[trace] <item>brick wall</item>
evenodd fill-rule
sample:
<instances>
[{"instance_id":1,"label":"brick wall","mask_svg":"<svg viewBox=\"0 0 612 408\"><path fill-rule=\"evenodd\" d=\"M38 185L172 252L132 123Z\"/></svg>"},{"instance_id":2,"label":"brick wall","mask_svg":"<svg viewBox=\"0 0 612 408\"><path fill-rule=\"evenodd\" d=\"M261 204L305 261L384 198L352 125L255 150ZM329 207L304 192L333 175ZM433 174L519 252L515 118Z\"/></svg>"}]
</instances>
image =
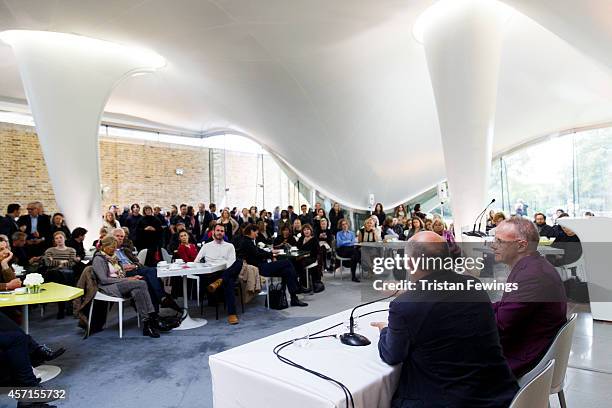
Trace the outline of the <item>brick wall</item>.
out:
<instances>
[{"instance_id":1,"label":"brick wall","mask_svg":"<svg viewBox=\"0 0 612 408\"><path fill-rule=\"evenodd\" d=\"M105 191L103 195L103 210L112 204L127 205L133 202L146 203L168 208L171 204L209 202L208 149L177 145L134 143L102 139L100 145L101 183ZM0 123L0 210L4 214L7 204L15 202L25 205L28 201L38 200L42 201L48 214L58 210L46 166L34 128L28 126ZM176 175L176 168L183 168L183 175Z\"/></svg>"},{"instance_id":2,"label":"brick wall","mask_svg":"<svg viewBox=\"0 0 612 408\"><path fill-rule=\"evenodd\" d=\"M103 210L112 204L127 205L135 202L168 208L172 204L185 203L195 205L200 202L210 203L209 149L151 142L118 140L102 138L100 144L101 183L104 190L103 199ZM0 211L4 214L7 205L15 201L24 205L29 201L38 200L43 202L46 212L50 214L58 210L37 136L33 127L4 123L0 123ZM257 156L249 153L227 152L224 165L226 174L224 181L229 189L227 196L227 205L240 207L255 204L257 177ZM266 155L265 160L266 207L270 211L277 205L287 206L287 178L272 159ZM256 197L261 208L261 188ZM176 175L176 168L183 168L183 175ZM222 197L220 193L215 199L220 206Z\"/></svg>"}]
</instances>

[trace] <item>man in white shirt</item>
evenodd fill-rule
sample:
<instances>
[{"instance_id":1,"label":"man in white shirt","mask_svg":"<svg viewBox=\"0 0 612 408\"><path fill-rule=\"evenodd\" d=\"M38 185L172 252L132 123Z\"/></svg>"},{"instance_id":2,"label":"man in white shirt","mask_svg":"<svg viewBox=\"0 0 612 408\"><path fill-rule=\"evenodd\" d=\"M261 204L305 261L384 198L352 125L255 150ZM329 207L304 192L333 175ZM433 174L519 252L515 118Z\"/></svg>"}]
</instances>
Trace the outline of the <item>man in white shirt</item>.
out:
<instances>
[{"instance_id":1,"label":"man in white shirt","mask_svg":"<svg viewBox=\"0 0 612 408\"><path fill-rule=\"evenodd\" d=\"M209 285L209 292L214 292L219 286L223 285L225 303L227 307L229 324L238 324L239 322L236 313L235 296L234 294L235 282L242 268L243 261L240 259L236 259L236 255L234 246L228 242L224 241L225 229L222 224L217 224L213 232L213 241L203 245L195 258L195 262L201 262L203 259L206 264L215 264L224 263L228 266L222 273L221 278Z\"/></svg>"}]
</instances>

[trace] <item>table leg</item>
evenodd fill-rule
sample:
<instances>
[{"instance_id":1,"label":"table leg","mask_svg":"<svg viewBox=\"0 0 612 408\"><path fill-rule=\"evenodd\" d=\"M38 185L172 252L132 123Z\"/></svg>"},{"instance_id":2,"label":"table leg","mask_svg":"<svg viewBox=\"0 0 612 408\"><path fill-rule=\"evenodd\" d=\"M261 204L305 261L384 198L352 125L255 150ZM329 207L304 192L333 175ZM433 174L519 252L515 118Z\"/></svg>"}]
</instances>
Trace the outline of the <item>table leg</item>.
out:
<instances>
[{"instance_id":1,"label":"table leg","mask_svg":"<svg viewBox=\"0 0 612 408\"><path fill-rule=\"evenodd\" d=\"M26 334L29 334L29 312L28 305L23 305L22 308L22 328Z\"/></svg>"},{"instance_id":2,"label":"table leg","mask_svg":"<svg viewBox=\"0 0 612 408\"><path fill-rule=\"evenodd\" d=\"M179 327L172 330L186 330L195 328L203 326L207 324L207 319L198 319L190 317L189 312L188 305L188 301L187 294L188 296L187 283L187 277L186 274L183 278L183 302L187 315Z\"/></svg>"}]
</instances>

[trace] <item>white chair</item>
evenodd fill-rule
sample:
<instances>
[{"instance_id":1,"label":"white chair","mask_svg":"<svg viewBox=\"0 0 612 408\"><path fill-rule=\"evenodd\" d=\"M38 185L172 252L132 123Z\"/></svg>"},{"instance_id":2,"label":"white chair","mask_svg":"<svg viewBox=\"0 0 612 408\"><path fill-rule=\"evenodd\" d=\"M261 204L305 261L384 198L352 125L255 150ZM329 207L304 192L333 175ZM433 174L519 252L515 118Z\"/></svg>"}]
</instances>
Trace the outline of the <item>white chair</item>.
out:
<instances>
[{"instance_id":1,"label":"white chair","mask_svg":"<svg viewBox=\"0 0 612 408\"><path fill-rule=\"evenodd\" d=\"M316 261L311 264L306 266L305 268L306 278L306 288L309 289L310 289L312 285L311 278L309 270L318 266L318 262Z\"/></svg>"},{"instance_id":2,"label":"white chair","mask_svg":"<svg viewBox=\"0 0 612 408\"><path fill-rule=\"evenodd\" d=\"M137 256L139 263L144 265L146 259L147 253L147 249L142 249L137 255Z\"/></svg>"},{"instance_id":3,"label":"white chair","mask_svg":"<svg viewBox=\"0 0 612 408\"><path fill-rule=\"evenodd\" d=\"M515 396L509 407L512 408L549 408L549 393L551 386L555 365L555 360L550 360L537 374L537 375L523 386L521 388Z\"/></svg>"},{"instance_id":4,"label":"white chair","mask_svg":"<svg viewBox=\"0 0 612 408\"><path fill-rule=\"evenodd\" d=\"M119 338L122 338L123 331L123 303L129 300L124 298L110 296L98 291L95 297L91 301L88 322L87 337L90 333L91 321L93 312L94 300L102 301L110 303L109 310L113 302L118 304ZM137 312L137 324L140 328L140 316Z\"/></svg>"},{"instance_id":5,"label":"white chair","mask_svg":"<svg viewBox=\"0 0 612 408\"><path fill-rule=\"evenodd\" d=\"M340 266L338 269L334 268L333 274L334 280L337 269L341 270L340 271L341 281L343 278L344 264L342 264L346 261L352 261L350 260L352 259L339 256L337 252L335 252L335 259L339 261L340 262Z\"/></svg>"},{"instance_id":6,"label":"white chair","mask_svg":"<svg viewBox=\"0 0 612 408\"><path fill-rule=\"evenodd\" d=\"M551 345L544 356L536 366L531 371L527 373L518 380L519 386L523 387L539 374L550 360L555 360L555 366L549 394L557 394L560 402L561 408L566 408L566 403L563 389L565 376L567 368L569 356L571 348L573 335L575 328L578 314L574 313L570 317L567 322L563 325L555 337Z\"/></svg>"},{"instance_id":7,"label":"white chair","mask_svg":"<svg viewBox=\"0 0 612 408\"><path fill-rule=\"evenodd\" d=\"M265 287L265 292L262 287L261 295L265 294L266 296L266 308L270 310L270 301L269 292L270 286L274 281L274 279L281 280L283 280L279 277L267 277L259 275L264 279Z\"/></svg>"}]
</instances>

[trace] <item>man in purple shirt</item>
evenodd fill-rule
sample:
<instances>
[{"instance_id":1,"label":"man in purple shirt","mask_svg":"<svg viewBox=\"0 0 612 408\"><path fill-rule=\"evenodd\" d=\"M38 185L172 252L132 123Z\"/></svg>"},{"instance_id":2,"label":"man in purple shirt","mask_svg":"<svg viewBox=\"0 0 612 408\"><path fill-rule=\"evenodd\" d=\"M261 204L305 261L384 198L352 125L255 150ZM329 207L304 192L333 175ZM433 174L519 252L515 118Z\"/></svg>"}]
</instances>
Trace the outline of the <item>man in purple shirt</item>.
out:
<instances>
[{"instance_id":1,"label":"man in purple shirt","mask_svg":"<svg viewBox=\"0 0 612 408\"><path fill-rule=\"evenodd\" d=\"M567 308L565 290L559 275L553 266L537 252L539 234L534 224L526 218L513 217L497 225L494 246L495 260L508 265L511 270L506 283L517 283L517 290L510 292L505 292L501 300L493 304L502 347L506 358L513 372L517 378L523 375L535 366L543 356L562 325L566 322Z\"/></svg>"}]
</instances>

